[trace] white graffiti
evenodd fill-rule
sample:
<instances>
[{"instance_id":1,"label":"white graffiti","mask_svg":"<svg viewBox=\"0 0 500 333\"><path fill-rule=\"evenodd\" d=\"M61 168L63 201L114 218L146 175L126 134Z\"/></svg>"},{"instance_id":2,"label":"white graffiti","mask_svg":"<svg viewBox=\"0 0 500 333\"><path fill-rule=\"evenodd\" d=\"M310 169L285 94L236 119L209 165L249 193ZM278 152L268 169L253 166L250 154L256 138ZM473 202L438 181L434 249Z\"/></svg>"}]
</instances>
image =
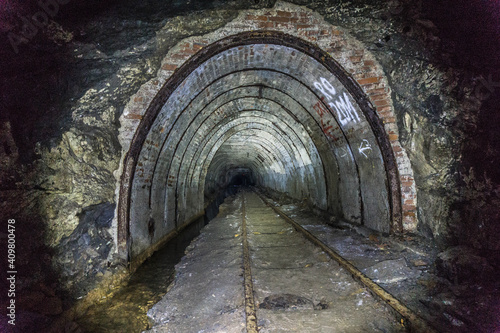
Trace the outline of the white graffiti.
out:
<instances>
[{"instance_id":1,"label":"white graffiti","mask_svg":"<svg viewBox=\"0 0 500 333\"><path fill-rule=\"evenodd\" d=\"M335 103L330 103L328 105L336 110L341 124L345 125L350 122L358 122L361 120L358 114L350 101L348 94L344 93L343 99L341 95Z\"/></svg>"},{"instance_id":2,"label":"white graffiti","mask_svg":"<svg viewBox=\"0 0 500 333\"><path fill-rule=\"evenodd\" d=\"M326 100L331 100L336 93L335 89L328 80L322 77L320 79L321 83L319 82L314 82L314 86L319 90L321 91L323 95L328 99Z\"/></svg>"},{"instance_id":3,"label":"white graffiti","mask_svg":"<svg viewBox=\"0 0 500 333\"><path fill-rule=\"evenodd\" d=\"M342 146L341 151L343 154L342 153L341 157L345 157L349 154L348 153L345 147L343 147Z\"/></svg>"},{"instance_id":4,"label":"white graffiti","mask_svg":"<svg viewBox=\"0 0 500 333\"><path fill-rule=\"evenodd\" d=\"M363 140L360 145L358 149L359 153L363 155L367 158L368 158L368 155L364 152L372 151L372 149L370 144L368 140L364 139Z\"/></svg>"},{"instance_id":5,"label":"white graffiti","mask_svg":"<svg viewBox=\"0 0 500 333\"><path fill-rule=\"evenodd\" d=\"M343 96L339 96L337 100L332 101L334 97L332 96L336 95L336 90L328 80L322 77L321 77L319 81L314 82L314 86L320 91L329 102L328 105L337 112L338 119L341 125L344 126L350 122L360 122L361 120L356 110L352 104L348 95L344 91Z\"/></svg>"}]
</instances>

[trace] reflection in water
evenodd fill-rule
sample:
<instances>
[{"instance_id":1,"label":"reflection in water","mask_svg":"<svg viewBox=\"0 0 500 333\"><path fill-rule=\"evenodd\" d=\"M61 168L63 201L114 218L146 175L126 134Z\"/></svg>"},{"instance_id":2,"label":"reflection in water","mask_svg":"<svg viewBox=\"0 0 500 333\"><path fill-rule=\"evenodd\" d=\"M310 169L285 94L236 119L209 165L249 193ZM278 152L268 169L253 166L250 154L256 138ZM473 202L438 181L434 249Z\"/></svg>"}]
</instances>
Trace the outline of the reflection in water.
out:
<instances>
[{"instance_id":1,"label":"reflection in water","mask_svg":"<svg viewBox=\"0 0 500 333\"><path fill-rule=\"evenodd\" d=\"M151 257L132 275L128 283L114 292L110 298L89 308L85 314L76 320L85 332L139 332L148 329L149 322L146 314L149 308L159 301L166 292L169 285L174 280L175 266L180 260L184 254L185 249L190 243L192 239L198 235L200 230L205 224L202 218L200 221L192 224Z\"/></svg>"}]
</instances>

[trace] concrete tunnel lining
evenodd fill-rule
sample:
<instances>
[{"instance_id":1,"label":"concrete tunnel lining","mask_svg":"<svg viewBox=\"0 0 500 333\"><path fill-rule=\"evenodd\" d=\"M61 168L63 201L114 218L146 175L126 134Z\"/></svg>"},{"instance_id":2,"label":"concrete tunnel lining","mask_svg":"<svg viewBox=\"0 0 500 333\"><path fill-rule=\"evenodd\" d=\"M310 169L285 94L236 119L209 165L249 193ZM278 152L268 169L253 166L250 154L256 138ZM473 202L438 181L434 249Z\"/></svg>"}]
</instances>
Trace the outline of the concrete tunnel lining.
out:
<instances>
[{"instance_id":1,"label":"concrete tunnel lining","mask_svg":"<svg viewBox=\"0 0 500 333\"><path fill-rule=\"evenodd\" d=\"M453 4L423 6L407 1L397 8L374 2L285 1L223 2L187 1L107 4L94 11L89 4L67 7L57 26L38 27L38 35L17 45L20 52L14 60L9 50L1 50L6 60L0 132L1 178L4 212L18 227L20 276L18 293L51 305L49 310L19 299L19 325L50 332L67 325L93 331L95 327L119 331L169 328L174 314L190 313L203 323L193 311L209 298L229 316L244 303L226 303L241 299L240 254L244 223L251 252L246 266L255 269L249 281L258 282L253 294L257 305L291 290L313 302L311 307L327 310L338 295L314 294L295 285L331 287L339 268L315 249L316 260L289 266L292 252L303 252L285 239L292 227L282 225L293 220L324 240L368 276L445 331L451 325L471 332L498 326L495 303L500 293L494 271L500 269L498 227L500 174L494 164L500 161L500 136L495 131L496 110L500 97L487 89L495 80L491 56L475 57L478 43L489 44L481 35L496 29L488 23L490 6L454 6L457 11L485 19L478 29L452 30L474 22L448 15ZM180 287L178 303L167 297L170 310L180 303L180 311L152 310L163 321L146 325L146 311L161 295L186 281L184 272L195 273L203 285L208 275L225 289L228 276L239 291L225 299L211 296L218 286L205 284L202 295L193 284ZM29 22L32 6L20 5L5 12L14 15L4 27L9 36L26 34L15 12L24 12ZM340 314L333 308L322 312L330 323L315 320L310 326L328 326ZM239 191L234 185L264 186L264 191ZM229 262L233 270L221 279L220 262ZM276 321L256 316L269 329L281 326ZM219 256L226 244L233 257L230 262ZM177 268L201 261L202 265L181 271ZM253 241L265 237L276 240L270 244ZM368 325L381 326L365 313ZM276 258L276 266L266 263L268 257ZM189 318L185 318L182 328L190 329ZM439 314L432 310L444 300ZM25 91L33 91L32 98L25 99ZM268 269L291 269L285 273ZM83 16L77 9L90 9ZM388 229L396 234L378 234Z\"/></svg>"},{"instance_id":2,"label":"concrete tunnel lining","mask_svg":"<svg viewBox=\"0 0 500 333\"><path fill-rule=\"evenodd\" d=\"M222 130L226 129L234 132L237 126L242 126L247 130L251 128L261 130L262 137L265 138L265 134L267 133L273 137L275 141L270 141L268 137L267 139L270 145L279 144L282 149L278 149L284 159L282 161L289 165L292 165L295 171L301 168L307 167L311 172L311 161L308 157L305 161L298 147L290 141L285 141L280 135L280 133L272 123L259 117L246 116L242 112L242 116L236 120L227 121L227 123L221 126ZM222 135L215 134L212 138L219 142ZM235 124L239 121L246 121L242 124ZM285 150L287 154L283 154ZM221 143L217 149L222 145ZM304 149L303 145L301 148Z\"/></svg>"},{"instance_id":3,"label":"concrete tunnel lining","mask_svg":"<svg viewBox=\"0 0 500 333\"><path fill-rule=\"evenodd\" d=\"M272 80L275 81L282 82L286 82L286 80L282 79L283 80ZM193 102L190 102L189 105L193 105ZM289 85L287 81L287 84L289 87L291 83L290 81ZM241 82L241 80L237 80L235 81ZM232 73L231 75L237 75L233 73ZM200 93L198 96L199 96L202 94ZM284 78L286 79L286 75ZM338 143L338 139L336 142ZM168 158L165 160L169 160ZM347 174L349 173L345 173L343 174ZM164 150L163 147L162 150ZM200 178L203 179L203 178L204 177ZM240 74L239 72L238 74ZM252 77L251 75L250 77ZM313 98L315 98L314 96Z\"/></svg>"},{"instance_id":4,"label":"concrete tunnel lining","mask_svg":"<svg viewBox=\"0 0 500 333\"><path fill-rule=\"evenodd\" d=\"M247 138L242 139L251 146L258 146L253 144L259 142L262 148L258 150L260 154L264 152L264 159L269 161L267 174L286 175L284 174L292 175L296 175L300 172L301 168L299 165L294 164L295 159L290 155L294 153L291 148L287 148L281 141L280 144L283 149L279 149L275 142L280 140L276 135L270 134L276 141L266 138L251 138L259 132L261 137L268 133L254 124L253 127L248 127L244 130L238 133L230 134L232 136L223 142L219 147L215 146L212 149L213 155L209 153L209 156L215 156L219 149L221 147L237 135L243 135L248 132ZM265 146L274 153L271 159L266 153ZM309 179L309 174L305 173L305 179ZM280 190L287 189L284 185ZM281 166L281 168L276 168L276 165ZM242 140L237 138L237 142ZM297 177L293 179L297 182ZM280 184L283 185L287 183L285 182ZM282 159L279 158L281 154Z\"/></svg>"},{"instance_id":5,"label":"concrete tunnel lining","mask_svg":"<svg viewBox=\"0 0 500 333\"><path fill-rule=\"evenodd\" d=\"M320 160L319 155L312 142L304 142L302 137L296 133L293 126L287 122L279 123L279 119L269 113L268 116L272 119L268 120L262 117L261 121L265 123L267 122L269 126L275 126L278 131L282 132L285 130L279 127L282 123L286 128L293 138L290 143L294 146L293 151L298 152L302 161L302 166L306 166L310 169L312 165L322 165ZM243 117L247 114L250 116L261 114L264 112L259 110L260 111L242 111L241 113ZM322 173L322 169L318 172ZM299 126L298 124L295 126Z\"/></svg>"},{"instance_id":6,"label":"concrete tunnel lining","mask_svg":"<svg viewBox=\"0 0 500 333\"><path fill-rule=\"evenodd\" d=\"M281 104L285 104L284 103L275 99L273 102L269 97L269 102L267 103L258 102L258 100L254 103L249 102L248 108L255 108L261 104L263 105L259 107L263 112L266 112L266 109L269 109L269 105L275 105L272 103L276 102L275 112L279 113L279 106L283 107L286 112L281 112L280 115L281 118L286 118L288 124L294 123L299 124L298 120L294 120L294 115ZM230 100L226 102L227 99L224 99L224 104L220 105L219 110L218 108L217 114L222 113L221 109L225 108L229 103L235 103L242 104L238 102L240 102L251 97L247 97L249 96L258 96L247 91L248 86L242 94L246 93L248 94L245 99L240 97L246 96L245 95L233 97L232 98L242 98L237 100L236 99ZM210 117L203 118L202 122L197 122L193 121L193 124L190 130L194 127L196 128L201 127L207 126L206 123L209 122L209 118L213 118L214 117L211 113ZM311 152L316 150L314 145L311 140L307 147ZM220 95L216 98L210 102L210 105L214 104L214 101L218 100L220 96L225 96L226 92L224 95ZM291 99L287 95L283 94L280 99ZM291 131L293 131L293 126L287 124L287 128ZM191 147L191 142L193 141L193 137L191 137L190 142L186 145ZM201 130L196 133L197 136L202 137L204 136L200 134ZM302 141L303 137L297 134L296 137ZM304 134L305 130L301 124L302 128L300 132ZM264 86L260 86L259 90L263 90ZM256 86L253 86L254 90L258 90ZM267 99L263 95L261 99ZM277 90L273 92L277 95ZM239 109L242 109L241 104ZM202 140L197 138L196 140ZM300 106L297 104L298 108ZM204 112L206 108L202 111Z\"/></svg>"},{"instance_id":7,"label":"concrete tunnel lining","mask_svg":"<svg viewBox=\"0 0 500 333\"><path fill-rule=\"evenodd\" d=\"M297 59L298 62L302 63L304 62L303 57ZM281 85L284 86L286 85L282 83L286 80L279 80L277 81L283 84ZM251 78L252 76L248 76L244 79L247 79L249 77ZM207 67L213 67L212 65L208 66L207 64ZM230 75L235 75L234 73L230 73ZM258 77L267 77L263 75ZM189 105L192 105L193 102L190 102ZM239 83L240 82L242 81L240 77ZM197 97L201 95L201 93L197 96ZM225 58L223 57L218 57L221 58ZM349 173L345 173L343 174L347 174ZM273 82L275 81L274 79ZM197 77L196 79L198 79ZM289 85L288 83L287 85ZM338 142L337 140L336 142ZM351 216L353 216L352 214ZM239 72L238 73L239 75Z\"/></svg>"},{"instance_id":8,"label":"concrete tunnel lining","mask_svg":"<svg viewBox=\"0 0 500 333\"><path fill-rule=\"evenodd\" d=\"M202 50L198 55L193 57L189 64L186 64L182 70L178 70L172 77L161 90L160 93L150 106L143 121L136 134L135 139L132 143L129 153L126 159L124 174L122 178L122 185L126 183L130 184L130 191L127 190L126 186L122 186L121 192L125 192L126 196L120 196L120 212L125 212L126 214L120 213L119 218L120 222L119 225L121 230L119 239L122 241L128 241L128 238L138 231L136 223L130 223L130 228L125 238L123 235L123 217L126 217L126 224L128 225L130 221L128 217L131 217L129 203L133 205L136 198L132 192L140 187L144 187L145 183L137 183L138 174L134 175L132 171L136 172L136 162L144 165L144 161L140 161L139 155L147 156L154 150L150 144L143 150L142 146L144 142L151 143L152 139L146 139L146 134L153 133L157 135L163 133L158 124L163 125L167 125L167 120L175 118L174 116L168 117L162 117L160 109L165 110L168 104L171 99L169 97L178 93L183 96L187 96L186 91L187 87L194 87L186 83L185 79L189 78L189 75L194 76L204 74L196 65L202 60L208 61L215 59L214 55L224 52L220 50L222 49L228 50L232 47L237 47L229 53L225 61L234 61L235 54L230 54L236 50L240 50L245 49L255 53L255 46L251 43L255 43L258 45L263 45L259 48L265 48L271 44L257 44L257 43L266 43L271 42L276 45L269 47L279 49L287 48L291 50L291 52L300 52L302 57L304 54L308 57L314 56L320 54L324 57L321 61L313 60L331 75L335 75L335 79L339 81L342 87L346 88L346 92L355 101L356 107L357 109L363 111L358 114L363 117L368 113L364 110L368 107L371 111L372 115L368 115L368 119L373 118L374 112L366 102L366 98L362 98L360 102L356 98L361 92L360 88L356 86L330 57L319 50L304 42L286 35L286 38L280 34L277 33L275 37L265 37L269 39L264 39L260 36L247 35L248 39L241 39L241 36L232 41L230 37L219 44L215 44ZM384 199L386 203L388 213L393 217L391 219L389 216L388 221L383 222L388 226L388 228L380 231L388 231L390 226L397 225L397 220L393 218L396 217L402 213L394 213L394 201L401 201L400 197L395 200L394 195L399 193L393 193L390 190L394 188L394 185L389 186L388 190L386 184L384 187L388 197ZM380 170L382 170L384 179L388 178L392 181L394 177L387 177L386 172L390 165L395 165L393 160L389 165L386 162L387 156L392 156L392 151L379 154L376 162L381 163L382 167L377 170L380 173L375 176L381 177ZM358 130L350 128L346 136L358 143L363 141L355 135L358 131L364 134L370 133L373 129L372 121L365 122L371 126L365 126ZM312 60L317 57L307 58L304 56L299 62L304 66L297 66L297 69L305 70L309 73L315 72L311 68L307 69L307 66L311 66ZM378 149L378 142L387 140L385 133L381 138L376 135L372 135L376 144L371 147ZM322 107L326 109L333 120L336 121L336 117L331 113L335 111L323 102ZM316 101L321 101L317 87L310 87L313 84L309 84L309 91L314 91L315 88ZM161 235L148 241L152 243L146 245L145 248L160 240L165 235ZM318 116L318 112L310 107L308 109L309 117ZM205 178L210 179L217 179L217 176L206 175L200 178L201 182L199 183L204 183ZM194 193L192 189L182 188L185 192L186 198ZM270 59L256 56L257 62L262 66L261 62ZM243 65L237 61L234 66L239 70L243 70ZM244 54L241 52L235 56L239 59L244 59ZM138 255L146 249L140 249L134 252L134 256ZM199 196L202 191L202 200L205 186L196 193ZM314 130L308 128L308 133L317 133L317 128ZM334 155L339 150L330 149L330 154ZM185 69L193 68L190 73L186 73ZM187 163L176 162L181 167ZM198 85L200 85L200 79L198 76L196 79ZM383 129L382 125L378 119L379 124L377 125ZM381 189L374 189L373 192L379 192ZM330 143L329 147L331 147L332 140L326 140ZM351 153L357 153L351 147ZM224 56L219 56L219 59L225 59ZM373 174L368 174L367 177L373 177ZM271 91L270 88L266 88L266 92ZM381 132L380 128L373 132ZM288 41L293 38L293 44ZM247 163L243 163L247 166L253 164ZM185 220L189 220L189 216L186 216ZM168 230L164 230L163 233L168 233ZM388 141L384 146L390 145ZM346 124L340 124L339 128ZM288 136L283 136L283 138L287 138L289 140ZM165 102L162 106L160 101ZM359 159L354 158L354 161L358 161ZM288 68L285 70L289 71L292 69ZM200 90L204 89L202 84ZM164 213L168 208L162 210ZM211 67L212 71L214 71L214 67ZM207 167L207 172L211 168ZM392 172L397 174L397 170ZM195 181L196 181L198 177L194 177ZM126 203L123 199L127 198ZM303 49L305 44L307 48ZM189 174L189 172L184 172L185 174ZM255 178L261 178L261 175ZM366 208L371 209L368 205ZM281 46L284 44L288 44L285 46ZM147 155L143 155L145 151ZM177 100L177 105L180 103ZM333 160L330 156L330 161ZM150 214L145 214L149 217ZM308 139L312 140L310 136ZM186 201L188 205L190 202ZM382 151L385 149L379 149ZM180 161L174 158L174 160ZM195 201L198 199L192 199ZM324 61L326 59L329 61ZM140 186L136 185L141 184Z\"/></svg>"},{"instance_id":9,"label":"concrete tunnel lining","mask_svg":"<svg viewBox=\"0 0 500 333\"><path fill-rule=\"evenodd\" d=\"M188 186L193 186L192 181L188 181L186 182L190 185ZM252 118L256 121L254 122L258 122L261 121L257 118ZM230 121L230 118L222 118L226 121ZM220 122L217 126L211 128L217 128L221 126ZM304 162L301 164L310 164L310 162ZM181 177L177 177L177 179L183 178L182 175ZM168 169L169 169L173 166L169 165ZM211 138L211 134L207 136ZM306 150L304 149L306 148L302 148L302 151ZM184 159L184 153L183 155L182 159ZM232 127L232 125L229 125L229 127ZM300 140L297 140L297 142L300 142ZM187 146L191 146L189 143ZM191 158L191 164L193 160ZM156 181L153 181L153 183L156 183ZM166 174L170 173L171 172L167 172ZM185 154L186 150L184 150L184 152ZM159 179L158 182L160 181ZM268 125L270 125L269 123ZM195 164L197 164L196 162ZM192 177L191 178L192 180Z\"/></svg>"}]
</instances>

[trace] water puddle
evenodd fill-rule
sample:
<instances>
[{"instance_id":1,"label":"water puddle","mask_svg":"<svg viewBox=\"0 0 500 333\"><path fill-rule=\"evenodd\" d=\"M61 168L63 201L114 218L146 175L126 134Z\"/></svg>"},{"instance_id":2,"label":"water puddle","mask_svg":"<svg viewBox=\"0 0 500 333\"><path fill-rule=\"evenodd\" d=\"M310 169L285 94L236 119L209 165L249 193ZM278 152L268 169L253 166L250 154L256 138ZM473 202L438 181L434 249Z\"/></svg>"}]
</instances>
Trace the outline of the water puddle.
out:
<instances>
[{"instance_id":1,"label":"water puddle","mask_svg":"<svg viewBox=\"0 0 500 333\"><path fill-rule=\"evenodd\" d=\"M160 300L173 280L175 273L175 266L180 260L184 254L185 249L190 243L192 239L198 235L200 230L205 224L203 219L186 228L182 233L173 239L164 247L155 253L132 275L127 285L121 287L109 298L89 308L85 314L75 320L84 331L96 333L103 332L139 332L148 329L149 323L146 312L156 303Z\"/></svg>"}]
</instances>

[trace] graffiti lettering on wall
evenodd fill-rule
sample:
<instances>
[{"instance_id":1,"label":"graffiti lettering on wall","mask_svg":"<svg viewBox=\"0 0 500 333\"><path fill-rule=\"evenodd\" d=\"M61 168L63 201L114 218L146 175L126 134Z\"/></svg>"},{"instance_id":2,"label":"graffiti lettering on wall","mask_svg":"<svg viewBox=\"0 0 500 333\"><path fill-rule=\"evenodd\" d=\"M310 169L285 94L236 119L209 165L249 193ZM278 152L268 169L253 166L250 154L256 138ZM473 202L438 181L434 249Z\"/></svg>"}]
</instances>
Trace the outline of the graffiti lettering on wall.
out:
<instances>
[{"instance_id":1,"label":"graffiti lettering on wall","mask_svg":"<svg viewBox=\"0 0 500 333\"><path fill-rule=\"evenodd\" d=\"M329 105L331 109L336 111L338 120L342 126L346 125L350 122L356 123L361 121L361 120L356 110L352 104L349 97L345 92L335 100L333 96L336 95L336 90L328 80L322 77L321 77L319 81L314 82L314 86L322 93L327 100Z\"/></svg>"},{"instance_id":2,"label":"graffiti lettering on wall","mask_svg":"<svg viewBox=\"0 0 500 333\"><path fill-rule=\"evenodd\" d=\"M328 99L326 100L331 100L333 95L336 95L336 91L329 81L322 77L321 77L319 82L314 82L314 86L323 93L323 95Z\"/></svg>"},{"instance_id":3,"label":"graffiti lettering on wall","mask_svg":"<svg viewBox=\"0 0 500 333\"><path fill-rule=\"evenodd\" d=\"M367 152L373 151L372 150L371 146L368 140L364 139L363 139L358 149L359 153L368 158Z\"/></svg>"},{"instance_id":4,"label":"graffiti lettering on wall","mask_svg":"<svg viewBox=\"0 0 500 333\"><path fill-rule=\"evenodd\" d=\"M341 150L342 154L341 157L345 157L348 156L348 153L346 148L344 147L342 147Z\"/></svg>"},{"instance_id":5,"label":"graffiti lettering on wall","mask_svg":"<svg viewBox=\"0 0 500 333\"><path fill-rule=\"evenodd\" d=\"M342 99L341 95L338 100L334 103L329 103L330 107L334 107L336 110L340 121L343 126L350 122L358 122L361 120L358 114L350 101L348 96L345 92Z\"/></svg>"},{"instance_id":6,"label":"graffiti lettering on wall","mask_svg":"<svg viewBox=\"0 0 500 333\"><path fill-rule=\"evenodd\" d=\"M326 136L335 141L339 140L337 139L333 133L334 127L330 124L330 120L325 120L324 115L328 114L328 110L326 109L321 101L318 101L313 107L315 111L316 111L320 118L320 122L322 130Z\"/></svg>"},{"instance_id":7,"label":"graffiti lettering on wall","mask_svg":"<svg viewBox=\"0 0 500 333\"><path fill-rule=\"evenodd\" d=\"M319 81L314 82L314 86L322 93L332 111L336 111L338 122L343 126L344 126L350 123L357 123L361 121L361 118L352 104L348 94L344 92L342 96L338 96L335 100L334 96L337 95L337 91L327 79L321 77ZM328 137L336 141L339 140L333 135L334 126L330 124L329 120L325 122L324 117L328 112L323 103L319 100L313 107L319 116L322 130ZM358 148L359 154L367 158L372 149L370 143L367 139L363 139ZM346 149L342 148L342 153L341 157L345 157L348 155Z\"/></svg>"}]
</instances>

